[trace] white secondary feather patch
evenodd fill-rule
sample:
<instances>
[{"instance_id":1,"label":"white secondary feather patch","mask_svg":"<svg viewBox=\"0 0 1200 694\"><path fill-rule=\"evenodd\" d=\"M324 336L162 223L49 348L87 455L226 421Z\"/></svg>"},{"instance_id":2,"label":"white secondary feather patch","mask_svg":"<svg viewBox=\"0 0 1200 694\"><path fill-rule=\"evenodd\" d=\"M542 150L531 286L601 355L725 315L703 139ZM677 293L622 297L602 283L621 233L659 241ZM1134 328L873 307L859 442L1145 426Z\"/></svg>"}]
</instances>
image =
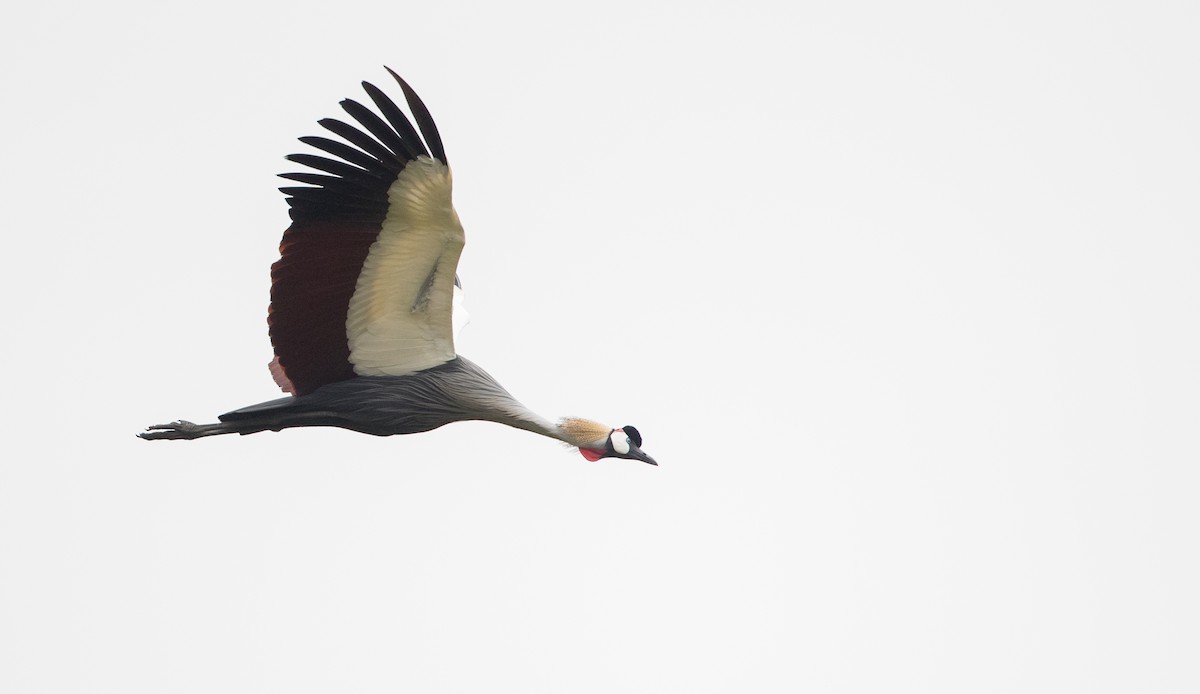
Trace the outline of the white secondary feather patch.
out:
<instances>
[{"instance_id":1,"label":"white secondary feather patch","mask_svg":"<svg viewBox=\"0 0 1200 694\"><path fill-rule=\"evenodd\" d=\"M347 328L351 364L358 375L405 375L440 365L455 357L452 311L455 272L466 237L451 202L452 183L449 169L442 162L423 156L409 163L388 190L389 210L378 239L370 248L349 304Z\"/></svg>"},{"instance_id":2,"label":"white secondary feather patch","mask_svg":"<svg viewBox=\"0 0 1200 694\"><path fill-rule=\"evenodd\" d=\"M455 337L457 337L459 333L470 321L470 316L465 307L464 292L460 287L455 286L453 291L452 308L452 326Z\"/></svg>"}]
</instances>

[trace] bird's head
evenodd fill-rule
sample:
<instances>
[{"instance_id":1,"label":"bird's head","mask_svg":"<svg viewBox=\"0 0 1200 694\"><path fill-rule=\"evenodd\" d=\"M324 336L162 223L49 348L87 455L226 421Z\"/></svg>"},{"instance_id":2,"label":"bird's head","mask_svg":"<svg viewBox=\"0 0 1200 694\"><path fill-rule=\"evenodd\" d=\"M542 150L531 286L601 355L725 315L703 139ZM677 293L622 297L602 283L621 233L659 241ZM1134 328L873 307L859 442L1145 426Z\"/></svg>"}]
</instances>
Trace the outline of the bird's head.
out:
<instances>
[{"instance_id":1,"label":"bird's head","mask_svg":"<svg viewBox=\"0 0 1200 694\"><path fill-rule=\"evenodd\" d=\"M612 457L636 460L657 466L657 462L641 450L642 438L639 431L631 425L627 425L621 428L611 430L602 442L598 441L590 446L580 446L579 451L589 462Z\"/></svg>"}]
</instances>

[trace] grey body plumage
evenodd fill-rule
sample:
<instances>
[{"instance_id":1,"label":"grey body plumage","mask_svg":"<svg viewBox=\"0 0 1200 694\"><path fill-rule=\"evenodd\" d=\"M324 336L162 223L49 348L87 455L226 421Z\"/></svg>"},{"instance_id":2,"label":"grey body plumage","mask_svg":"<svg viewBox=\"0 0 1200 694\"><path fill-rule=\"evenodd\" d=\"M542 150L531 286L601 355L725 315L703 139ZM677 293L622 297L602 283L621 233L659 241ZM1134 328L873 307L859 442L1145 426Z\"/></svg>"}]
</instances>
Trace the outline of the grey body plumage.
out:
<instances>
[{"instance_id":1,"label":"grey body plumage","mask_svg":"<svg viewBox=\"0 0 1200 694\"><path fill-rule=\"evenodd\" d=\"M418 433L435 429L452 422L474 420L493 421L555 437L557 426L529 411L481 367L460 356L442 365L407 376L362 376L325 385L310 394L283 398L253 405L223 414L217 424L197 425L184 422L155 426L140 435L147 439L183 439L230 433L245 434L296 427L331 426L379 436Z\"/></svg>"}]
</instances>

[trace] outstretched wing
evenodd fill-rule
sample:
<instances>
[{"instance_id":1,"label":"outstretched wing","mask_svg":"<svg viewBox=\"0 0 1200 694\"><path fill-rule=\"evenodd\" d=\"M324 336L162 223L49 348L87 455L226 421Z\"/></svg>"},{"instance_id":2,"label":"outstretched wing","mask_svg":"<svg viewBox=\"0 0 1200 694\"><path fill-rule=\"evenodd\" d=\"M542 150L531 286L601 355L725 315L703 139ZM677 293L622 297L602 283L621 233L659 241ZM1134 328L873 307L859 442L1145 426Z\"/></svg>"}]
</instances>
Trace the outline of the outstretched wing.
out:
<instances>
[{"instance_id":1,"label":"outstretched wing","mask_svg":"<svg viewBox=\"0 0 1200 694\"><path fill-rule=\"evenodd\" d=\"M297 153L286 158L322 173L282 173L282 177L307 185L280 188L288 197L292 223L282 237L279 260L273 265L269 326L276 357L270 369L283 390L302 396L325 384L362 375L402 375L427 369L455 358L452 313L456 267L464 242L463 230L451 202L451 175L438 131L424 104L404 81L389 69L399 84L420 131L420 135L396 104L372 84L362 84L383 118L349 98L340 104L360 127L329 118L318 123L345 141L305 136L299 140L331 156Z\"/></svg>"}]
</instances>

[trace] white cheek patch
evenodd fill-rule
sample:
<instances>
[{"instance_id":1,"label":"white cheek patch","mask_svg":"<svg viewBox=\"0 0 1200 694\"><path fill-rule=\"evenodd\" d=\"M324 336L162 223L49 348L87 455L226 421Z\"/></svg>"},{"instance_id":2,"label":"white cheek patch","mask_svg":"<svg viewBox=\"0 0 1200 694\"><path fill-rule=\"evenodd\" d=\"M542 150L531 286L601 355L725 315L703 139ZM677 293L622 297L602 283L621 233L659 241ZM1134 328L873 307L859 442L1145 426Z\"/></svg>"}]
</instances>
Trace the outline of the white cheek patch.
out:
<instances>
[{"instance_id":1,"label":"white cheek patch","mask_svg":"<svg viewBox=\"0 0 1200 694\"><path fill-rule=\"evenodd\" d=\"M611 434L610 439L614 450L620 454L628 454L630 450L630 442L628 437L623 431L618 429Z\"/></svg>"}]
</instances>

